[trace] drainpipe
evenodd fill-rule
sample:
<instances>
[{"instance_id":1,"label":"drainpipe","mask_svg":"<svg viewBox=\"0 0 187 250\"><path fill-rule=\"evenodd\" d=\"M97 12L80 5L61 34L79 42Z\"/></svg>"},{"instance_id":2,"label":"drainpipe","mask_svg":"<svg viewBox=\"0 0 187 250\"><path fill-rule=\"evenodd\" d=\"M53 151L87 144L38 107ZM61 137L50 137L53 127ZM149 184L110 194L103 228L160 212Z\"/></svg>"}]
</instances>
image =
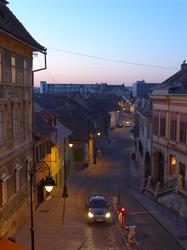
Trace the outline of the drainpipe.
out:
<instances>
[{"instance_id":1,"label":"drainpipe","mask_svg":"<svg viewBox=\"0 0 187 250\"><path fill-rule=\"evenodd\" d=\"M45 48L44 52L39 51L44 55L44 67L34 70L32 70L32 143L33 155L32 159L33 157L33 163L32 161L33 165L35 163L34 154L34 73L40 71L45 70L47 67L47 62L46 57L47 53ZM34 177L34 182L35 180L35 175ZM33 190L34 192L36 191L34 190Z\"/></svg>"},{"instance_id":2,"label":"drainpipe","mask_svg":"<svg viewBox=\"0 0 187 250\"><path fill-rule=\"evenodd\" d=\"M45 51L40 53L44 54L44 67L34 70L32 70L32 131L33 147L33 154L34 152L34 73L40 71L47 69L47 62L46 57L47 53L45 48Z\"/></svg>"}]
</instances>

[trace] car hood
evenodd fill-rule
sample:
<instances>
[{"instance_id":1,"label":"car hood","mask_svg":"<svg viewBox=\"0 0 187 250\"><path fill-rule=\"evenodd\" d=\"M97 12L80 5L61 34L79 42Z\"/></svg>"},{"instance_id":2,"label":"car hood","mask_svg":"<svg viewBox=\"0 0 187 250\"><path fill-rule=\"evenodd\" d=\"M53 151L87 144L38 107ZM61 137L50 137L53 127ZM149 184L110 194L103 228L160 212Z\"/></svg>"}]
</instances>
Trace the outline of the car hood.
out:
<instances>
[{"instance_id":1,"label":"car hood","mask_svg":"<svg viewBox=\"0 0 187 250\"><path fill-rule=\"evenodd\" d=\"M108 209L106 208L90 208L89 211L96 215L105 215L108 211Z\"/></svg>"}]
</instances>

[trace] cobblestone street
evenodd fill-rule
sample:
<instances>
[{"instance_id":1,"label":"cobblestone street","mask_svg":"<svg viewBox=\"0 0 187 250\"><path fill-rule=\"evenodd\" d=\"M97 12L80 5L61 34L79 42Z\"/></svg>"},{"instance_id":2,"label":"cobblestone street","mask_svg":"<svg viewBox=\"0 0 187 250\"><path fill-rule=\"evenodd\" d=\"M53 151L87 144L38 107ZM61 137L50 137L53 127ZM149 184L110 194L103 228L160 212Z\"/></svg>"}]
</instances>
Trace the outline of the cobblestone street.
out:
<instances>
[{"instance_id":1,"label":"cobblestone street","mask_svg":"<svg viewBox=\"0 0 187 250\"><path fill-rule=\"evenodd\" d=\"M97 160L97 164L88 169L81 170L69 178L68 183L68 190L69 196L66 200L62 198L62 191L60 190L49 200L44 202L36 211L35 226L36 250L58 250L62 249L69 250L83 249L92 250L109 250L128 249L122 238L118 228L115 224L111 225L87 225L85 218L85 202L87 197L90 193L97 192L105 196L110 200L118 196L118 185L121 184L120 196L122 205L126 207L130 213L139 211L146 212L149 207L145 208L141 204L143 200L148 206L148 201L146 202L146 198L138 196L138 186L139 174L137 169L130 162L130 154L133 148L133 142L128 129L124 128L112 132L112 142L110 147L102 145L103 151L102 158ZM147 214L143 215L127 216L127 224L133 225L137 225L137 237L142 249L149 250L166 250L164 249L176 250L183 249L179 244L163 227L152 215ZM17 242L21 243L29 249L30 243L29 220L20 230L16 235Z\"/></svg>"}]
</instances>

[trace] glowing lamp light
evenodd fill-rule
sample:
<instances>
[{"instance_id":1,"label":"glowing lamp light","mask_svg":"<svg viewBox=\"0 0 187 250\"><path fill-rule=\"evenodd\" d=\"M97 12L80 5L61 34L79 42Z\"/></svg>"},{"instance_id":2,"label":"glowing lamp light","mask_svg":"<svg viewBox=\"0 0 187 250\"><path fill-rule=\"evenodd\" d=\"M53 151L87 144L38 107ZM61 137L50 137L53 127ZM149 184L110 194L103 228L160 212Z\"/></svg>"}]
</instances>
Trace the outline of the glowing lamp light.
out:
<instances>
[{"instance_id":1,"label":"glowing lamp light","mask_svg":"<svg viewBox=\"0 0 187 250\"><path fill-rule=\"evenodd\" d=\"M53 186L45 186L45 188L47 192L51 192L53 190Z\"/></svg>"},{"instance_id":2,"label":"glowing lamp light","mask_svg":"<svg viewBox=\"0 0 187 250\"><path fill-rule=\"evenodd\" d=\"M73 146L73 144L71 143L69 143L69 147L72 148Z\"/></svg>"},{"instance_id":3,"label":"glowing lamp light","mask_svg":"<svg viewBox=\"0 0 187 250\"><path fill-rule=\"evenodd\" d=\"M53 180L52 176L47 176L43 184L47 192L51 192L52 191L54 186L56 185L54 180Z\"/></svg>"},{"instance_id":4,"label":"glowing lamp light","mask_svg":"<svg viewBox=\"0 0 187 250\"><path fill-rule=\"evenodd\" d=\"M100 136L101 134L102 133L98 132L97 135Z\"/></svg>"}]
</instances>

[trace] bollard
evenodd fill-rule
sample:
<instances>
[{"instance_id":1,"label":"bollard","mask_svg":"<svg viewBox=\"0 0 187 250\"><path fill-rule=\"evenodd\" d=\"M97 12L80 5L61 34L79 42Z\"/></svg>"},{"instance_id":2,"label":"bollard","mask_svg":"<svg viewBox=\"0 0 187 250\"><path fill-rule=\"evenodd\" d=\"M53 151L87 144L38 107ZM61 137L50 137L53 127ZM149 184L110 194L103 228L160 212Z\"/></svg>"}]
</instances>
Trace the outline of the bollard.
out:
<instances>
[{"instance_id":1,"label":"bollard","mask_svg":"<svg viewBox=\"0 0 187 250\"><path fill-rule=\"evenodd\" d=\"M128 238L127 241L128 239L128 244L131 245L135 244L136 242L136 226L134 225L129 225L131 226L127 226L126 228L128 232Z\"/></svg>"},{"instance_id":2,"label":"bollard","mask_svg":"<svg viewBox=\"0 0 187 250\"><path fill-rule=\"evenodd\" d=\"M125 226L126 224L126 218L127 214L128 214L126 209L124 208L119 208L118 211L119 224L122 226Z\"/></svg>"}]
</instances>

